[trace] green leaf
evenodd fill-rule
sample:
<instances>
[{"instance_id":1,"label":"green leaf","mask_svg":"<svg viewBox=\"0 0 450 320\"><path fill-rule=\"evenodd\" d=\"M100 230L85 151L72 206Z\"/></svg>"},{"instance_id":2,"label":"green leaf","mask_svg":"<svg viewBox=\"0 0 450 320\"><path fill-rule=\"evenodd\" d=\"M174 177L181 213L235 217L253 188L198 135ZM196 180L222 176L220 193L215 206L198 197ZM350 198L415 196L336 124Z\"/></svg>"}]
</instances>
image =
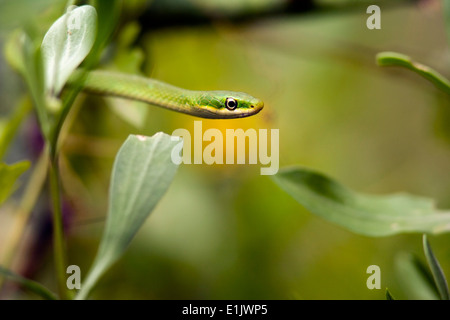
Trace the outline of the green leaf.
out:
<instances>
[{"instance_id":1,"label":"green leaf","mask_svg":"<svg viewBox=\"0 0 450 320\"><path fill-rule=\"evenodd\" d=\"M122 0L93 0L91 1L97 10L98 20L98 26L97 37L95 41L94 45L86 60L88 60L90 65L96 65L99 60L104 48L107 44L117 28L119 24L119 18L121 13L122 5Z\"/></svg>"},{"instance_id":2,"label":"green leaf","mask_svg":"<svg viewBox=\"0 0 450 320\"><path fill-rule=\"evenodd\" d=\"M31 39L27 33L22 33L20 36L20 46L22 51L20 57L22 62L23 74L34 102L41 130L45 138L48 139L50 127L49 122L45 100L44 87L44 73L42 67L42 61L41 52L37 43Z\"/></svg>"},{"instance_id":3,"label":"green leaf","mask_svg":"<svg viewBox=\"0 0 450 320\"><path fill-rule=\"evenodd\" d=\"M22 75L24 75L25 70L24 63L25 65L23 54L23 41L24 33L21 29L16 29L8 35L3 51L5 59L11 67Z\"/></svg>"},{"instance_id":4,"label":"green leaf","mask_svg":"<svg viewBox=\"0 0 450 320\"><path fill-rule=\"evenodd\" d=\"M33 293L34 293L43 298L47 300L57 300L58 298L48 289L39 283L29 279L23 277L1 266L0 267L0 274L2 274L9 279L18 283L26 289Z\"/></svg>"},{"instance_id":5,"label":"green leaf","mask_svg":"<svg viewBox=\"0 0 450 320\"><path fill-rule=\"evenodd\" d=\"M103 50L118 24L118 19L120 14L121 2L120 0L94 0L90 2L95 5L97 18L96 20L97 30L95 40L89 53L83 62L83 66L82 70L74 80L70 87L66 90L62 100L59 117L51 133L50 142L52 146L56 145L60 131L74 101L78 94L82 89L83 82L86 75L86 72L98 64Z\"/></svg>"},{"instance_id":6,"label":"green leaf","mask_svg":"<svg viewBox=\"0 0 450 320\"><path fill-rule=\"evenodd\" d=\"M29 161L22 161L12 165L8 165L4 163L0 163L0 204L2 204L10 195L14 190L15 183L19 176L25 172L29 167Z\"/></svg>"},{"instance_id":7,"label":"green leaf","mask_svg":"<svg viewBox=\"0 0 450 320\"><path fill-rule=\"evenodd\" d=\"M376 57L378 65L383 66L396 66L403 67L417 73L423 77L428 80L438 88L450 95L450 81L434 69L414 61L410 57L406 55L394 52L380 52Z\"/></svg>"},{"instance_id":8,"label":"green leaf","mask_svg":"<svg viewBox=\"0 0 450 320\"><path fill-rule=\"evenodd\" d=\"M392 295L388 289L387 287L385 292L386 298L386 300L395 300L395 299Z\"/></svg>"},{"instance_id":9,"label":"green leaf","mask_svg":"<svg viewBox=\"0 0 450 320\"><path fill-rule=\"evenodd\" d=\"M88 5L84 5L79 7L72 6L68 8L67 13L60 17L50 28L46 34L42 42L41 49L45 73L45 86L46 90L56 96L61 91L67 80L72 73L85 58L90 51L95 41L97 26L97 15L94 7Z\"/></svg>"},{"instance_id":10,"label":"green leaf","mask_svg":"<svg viewBox=\"0 0 450 320\"><path fill-rule=\"evenodd\" d=\"M440 296L442 300L450 300L450 296L448 287L446 279L443 271L440 265L433 252L425 234L423 236L423 247L426 258L434 279L435 284L439 292Z\"/></svg>"},{"instance_id":11,"label":"green leaf","mask_svg":"<svg viewBox=\"0 0 450 320\"><path fill-rule=\"evenodd\" d=\"M396 257L395 263L397 279L408 299L415 300L439 300L438 294L434 285L432 277L429 273L428 269L414 254L402 253Z\"/></svg>"},{"instance_id":12,"label":"green leaf","mask_svg":"<svg viewBox=\"0 0 450 320\"><path fill-rule=\"evenodd\" d=\"M361 194L348 189L322 174L305 168L294 167L282 169L272 177L276 183L296 200L311 212L331 222L339 225L353 232L368 236L386 236L405 232L436 233L447 232L450 228L450 212L442 212L435 209L432 200L406 194L399 194L382 196Z\"/></svg>"},{"instance_id":13,"label":"green leaf","mask_svg":"<svg viewBox=\"0 0 450 320\"><path fill-rule=\"evenodd\" d=\"M109 209L105 228L98 252L90 271L76 299L85 299L95 284L105 271L123 255L133 238L168 188L176 172L177 166L170 160L173 147L177 145L179 141L173 141L171 136L160 132L151 137L130 135L117 154L113 168L109 196Z\"/></svg>"},{"instance_id":14,"label":"green leaf","mask_svg":"<svg viewBox=\"0 0 450 320\"><path fill-rule=\"evenodd\" d=\"M10 144L16 135L17 130L18 130L21 123L31 110L32 106L31 101L27 98L23 98L25 99L21 99L12 111L12 113L6 121L2 121L0 124L0 160L4 156Z\"/></svg>"}]
</instances>

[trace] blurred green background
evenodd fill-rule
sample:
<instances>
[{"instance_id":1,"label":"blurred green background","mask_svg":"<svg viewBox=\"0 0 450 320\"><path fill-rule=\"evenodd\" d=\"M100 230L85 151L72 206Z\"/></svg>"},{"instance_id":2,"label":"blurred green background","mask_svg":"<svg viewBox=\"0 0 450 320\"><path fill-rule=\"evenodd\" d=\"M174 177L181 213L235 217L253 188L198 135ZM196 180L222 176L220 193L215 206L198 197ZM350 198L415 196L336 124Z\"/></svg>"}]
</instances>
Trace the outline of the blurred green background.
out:
<instances>
[{"instance_id":1,"label":"blurred green background","mask_svg":"<svg viewBox=\"0 0 450 320\"><path fill-rule=\"evenodd\" d=\"M420 77L400 69L383 69L376 66L375 55L384 50L403 52L449 76L450 58L440 1L380 1L382 30L368 30L366 8L374 1L252 1L186 0L156 1L125 1L120 12L119 22L99 66L144 74L185 88L208 90L223 89L247 92L265 101L265 109L255 117L226 121L203 121L203 128L280 129L280 167L298 164L316 169L361 192L383 194L404 191L433 198L440 208L450 208L450 114L449 99ZM398 298L418 298L406 288L396 263L399 253L412 252L422 257L421 235L403 235L381 238L359 236L312 215L275 185L270 178L259 174L260 165L181 165L169 190L133 241L126 255L102 279L91 297L102 299L384 299L386 286ZM70 125L63 143L61 165L65 201L68 209L68 263L79 265L84 276L93 261L104 225L111 167L116 151L130 133L149 135L162 131L169 134L179 127L192 131L195 118L154 107L131 107L135 114L127 113L128 119L112 108L124 109L130 102L80 95L69 118ZM35 211L15 263L15 270L26 270L33 279L55 289L51 243L45 237L44 219L47 201L44 194ZM45 31L63 11L65 1L1 1L1 48L14 28L32 21ZM6 116L26 91L22 79L10 69L2 56L0 63L0 113ZM25 123L8 156L12 160L32 158L34 121L31 116ZM446 274L450 276L450 235L429 238ZM6 205L0 209L0 254L14 220ZM366 286L367 266L380 265L382 290L369 290ZM33 298L16 291L13 296Z\"/></svg>"}]
</instances>

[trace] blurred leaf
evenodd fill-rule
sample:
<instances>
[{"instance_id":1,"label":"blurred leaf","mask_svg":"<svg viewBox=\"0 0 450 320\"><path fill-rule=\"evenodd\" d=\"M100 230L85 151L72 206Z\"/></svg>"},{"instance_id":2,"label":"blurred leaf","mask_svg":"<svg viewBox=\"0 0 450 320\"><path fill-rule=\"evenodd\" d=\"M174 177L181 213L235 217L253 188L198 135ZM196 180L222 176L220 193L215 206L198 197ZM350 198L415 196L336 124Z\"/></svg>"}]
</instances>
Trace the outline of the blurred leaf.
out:
<instances>
[{"instance_id":1,"label":"blurred leaf","mask_svg":"<svg viewBox=\"0 0 450 320\"><path fill-rule=\"evenodd\" d=\"M115 69L127 73L144 75L141 70L145 57L144 51L139 47L133 47L132 45L136 40L140 31L140 25L136 22L131 22L122 28L117 41L117 51L112 62L111 69ZM138 128L142 128L145 123L149 109L147 104L137 101L126 99L122 99L114 97L105 97L112 110L122 119L132 125Z\"/></svg>"},{"instance_id":2,"label":"blurred leaf","mask_svg":"<svg viewBox=\"0 0 450 320\"><path fill-rule=\"evenodd\" d=\"M0 267L0 274L2 274L6 277L13 281L18 283L25 288L43 298L47 300L57 300L58 298L48 289L39 283L21 276L1 266Z\"/></svg>"},{"instance_id":3,"label":"blurred leaf","mask_svg":"<svg viewBox=\"0 0 450 320\"><path fill-rule=\"evenodd\" d=\"M86 279L76 299L85 299L95 284L107 269L121 257L137 232L168 188L175 174L177 167L171 160L172 148L180 142L173 141L171 136L160 132L151 137L130 135L117 154L112 172L109 196L109 209L105 229L96 258Z\"/></svg>"},{"instance_id":4,"label":"blurred leaf","mask_svg":"<svg viewBox=\"0 0 450 320\"><path fill-rule=\"evenodd\" d=\"M149 108L148 109L148 105L142 102L125 99L118 98L114 97L105 97L112 111L117 115L123 120L137 128L141 128L145 125Z\"/></svg>"},{"instance_id":5,"label":"blurred leaf","mask_svg":"<svg viewBox=\"0 0 450 320\"><path fill-rule=\"evenodd\" d=\"M0 125L0 160L6 152L9 145L15 136L17 131L17 130L25 117L28 114L32 107L31 103L28 98L20 100L17 106L13 110L12 115L7 119Z\"/></svg>"},{"instance_id":6,"label":"blurred leaf","mask_svg":"<svg viewBox=\"0 0 450 320\"><path fill-rule=\"evenodd\" d=\"M41 51L40 53L39 47L25 32L21 37L21 44L24 70L23 74L34 102L41 130L45 138L48 139L49 133L49 122L46 107L44 91L44 76L42 66Z\"/></svg>"},{"instance_id":7,"label":"blurred leaf","mask_svg":"<svg viewBox=\"0 0 450 320\"><path fill-rule=\"evenodd\" d=\"M24 78L26 82L35 106L42 131L44 136L47 137L49 128L44 95L44 77L42 68L41 53L39 49L39 45L36 40L36 36L30 37L34 30L28 27L28 32L21 30L16 30L9 35L3 52L6 60L12 68L21 74Z\"/></svg>"},{"instance_id":8,"label":"blurred leaf","mask_svg":"<svg viewBox=\"0 0 450 320\"><path fill-rule=\"evenodd\" d=\"M0 163L0 205L9 197L9 195L13 192L16 180L18 179L20 175L24 173L29 167L29 161L22 161L12 165L8 165L4 163Z\"/></svg>"},{"instance_id":9,"label":"blurred leaf","mask_svg":"<svg viewBox=\"0 0 450 320\"><path fill-rule=\"evenodd\" d=\"M405 253L400 253L397 257L395 262L396 266L397 279L399 280L405 294L407 295L408 299L417 300L438 300L439 298L431 276L425 265L414 255Z\"/></svg>"},{"instance_id":10,"label":"blurred leaf","mask_svg":"<svg viewBox=\"0 0 450 320\"><path fill-rule=\"evenodd\" d=\"M14 28L16 28L27 23L50 6L56 6L65 2L67 0L42 0L38 1L34 0L0 0L0 31L8 30Z\"/></svg>"},{"instance_id":11,"label":"blurred leaf","mask_svg":"<svg viewBox=\"0 0 450 320\"><path fill-rule=\"evenodd\" d=\"M381 52L376 57L378 65L383 66L396 66L403 67L410 70L415 72L431 82L438 88L450 95L450 81L442 75L433 69L429 67L413 61L409 56L403 54L392 52Z\"/></svg>"},{"instance_id":12,"label":"blurred leaf","mask_svg":"<svg viewBox=\"0 0 450 320\"><path fill-rule=\"evenodd\" d=\"M450 296L448 287L446 279L442 269L432 250L430 245L425 234L423 236L423 247L426 258L429 266L432 272L435 284L439 292L440 296L442 300L450 300Z\"/></svg>"},{"instance_id":13,"label":"blurred leaf","mask_svg":"<svg viewBox=\"0 0 450 320\"><path fill-rule=\"evenodd\" d=\"M441 3L443 4L444 20L446 26L447 38L450 45L450 1L443 0Z\"/></svg>"},{"instance_id":14,"label":"blurred leaf","mask_svg":"<svg viewBox=\"0 0 450 320\"><path fill-rule=\"evenodd\" d=\"M395 299L392 295L388 289L387 287L386 289L386 293L385 291L386 299L387 300L395 300Z\"/></svg>"},{"instance_id":15,"label":"blurred leaf","mask_svg":"<svg viewBox=\"0 0 450 320\"><path fill-rule=\"evenodd\" d=\"M50 28L43 39L41 47L45 76L45 89L57 96L71 74L85 58L90 51L95 41L97 26L97 16L95 8L88 5L78 7L73 6L68 8L67 13L60 17Z\"/></svg>"},{"instance_id":16,"label":"blurred leaf","mask_svg":"<svg viewBox=\"0 0 450 320\"><path fill-rule=\"evenodd\" d=\"M86 60L89 62L89 66L96 65L98 61L105 46L106 46L117 27L122 5L122 0L94 0L90 2L96 8L97 14L98 27L96 40L90 53Z\"/></svg>"},{"instance_id":17,"label":"blurred leaf","mask_svg":"<svg viewBox=\"0 0 450 320\"><path fill-rule=\"evenodd\" d=\"M23 75L24 75L24 69L25 71L23 52L22 46L23 44L22 38L24 37L24 32L21 30L16 30L9 34L4 48L4 55L6 60L11 67L16 71Z\"/></svg>"},{"instance_id":18,"label":"blurred leaf","mask_svg":"<svg viewBox=\"0 0 450 320\"><path fill-rule=\"evenodd\" d=\"M432 200L425 198L404 194L400 194L383 196L360 194L346 188L324 175L305 168L294 167L282 169L273 178L276 183L302 205L313 213L329 221L356 233L368 236L386 236L404 232L420 232L439 233L449 231L450 225L450 213L437 211L434 207Z\"/></svg>"}]
</instances>

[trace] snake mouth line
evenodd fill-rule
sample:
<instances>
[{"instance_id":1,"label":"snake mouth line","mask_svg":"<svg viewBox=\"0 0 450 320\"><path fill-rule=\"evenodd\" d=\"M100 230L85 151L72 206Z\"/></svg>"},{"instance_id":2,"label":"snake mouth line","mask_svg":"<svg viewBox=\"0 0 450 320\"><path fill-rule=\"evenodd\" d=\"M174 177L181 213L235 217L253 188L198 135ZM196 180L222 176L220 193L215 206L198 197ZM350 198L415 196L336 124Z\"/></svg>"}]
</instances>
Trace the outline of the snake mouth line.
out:
<instances>
[{"instance_id":1,"label":"snake mouth line","mask_svg":"<svg viewBox=\"0 0 450 320\"><path fill-rule=\"evenodd\" d=\"M197 109L200 114L205 118L228 119L233 119L248 117L257 114L263 109L264 105L261 101L261 103L256 105L252 105L247 109L235 109L234 111L224 110L218 110L212 107L206 106Z\"/></svg>"}]
</instances>

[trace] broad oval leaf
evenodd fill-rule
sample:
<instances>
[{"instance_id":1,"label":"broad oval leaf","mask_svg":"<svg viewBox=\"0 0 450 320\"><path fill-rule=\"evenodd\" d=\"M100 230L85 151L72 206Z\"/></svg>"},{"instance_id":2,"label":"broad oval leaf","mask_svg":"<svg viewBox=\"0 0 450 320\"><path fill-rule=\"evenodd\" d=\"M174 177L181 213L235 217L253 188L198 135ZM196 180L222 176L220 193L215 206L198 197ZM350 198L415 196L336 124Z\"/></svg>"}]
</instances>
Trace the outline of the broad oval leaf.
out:
<instances>
[{"instance_id":1,"label":"broad oval leaf","mask_svg":"<svg viewBox=\"0 0 450 320\"><path fill-rule=\"evenodd\" d=\"M101 276L111 265L121 257L137 232L168 188L176 172L177 166L171 160L172 150L180 141L173 141L171 136L160 132L151 137L130 135L120 149L116 157L112 172L109 196L109 209L105 228L98 252L90 271L76 299L83 299L87 297L90 291Z\"/></svg>"},{"instance_id":2,"label":"broad oval leaf","mask_svg":"<svg viewBox=\"0 0 450 320\"><path fill-rule=\"evenodd\" d=\"M95 8L89 5L85 5L78 7L72 6L68 8L67 13L60 17L50 28L46 34L41 45L41 49L45 74L45 86L46 90L54 95L59 94L71 74L85 58L90 51L94 43L97 30L97 16Z\"/></svg>"},{"instance_id":3,"label":"broad oval leaf","mask_svg":"<svg viewBox=\"0 0 450 320\"><path fill-rule=\"evenodd\" d=\"M331 222L339 225L353 232L368 236L386 236L405 232L436 233L448 232L450 228L450 212L445 212L435 209L433 200L406 194L400 194L380 196L357 193L343 186L322 174L305 168L294 167L282 169L273 178L276 183L296 200L311 212Z\"/></svg>"},{"instance_id":4,"label":"broad oval leaf","mask_svg":"<svg viewBox=\"0 0 450 320\"><path fill-rule=\"evenodd\" d=\"M16 180L28 169L30 165L28 161L22 161L12 165L8 165L4 163L0 163L0 205L4 202L14 190Z\"/></svg>"}]
</instances>

